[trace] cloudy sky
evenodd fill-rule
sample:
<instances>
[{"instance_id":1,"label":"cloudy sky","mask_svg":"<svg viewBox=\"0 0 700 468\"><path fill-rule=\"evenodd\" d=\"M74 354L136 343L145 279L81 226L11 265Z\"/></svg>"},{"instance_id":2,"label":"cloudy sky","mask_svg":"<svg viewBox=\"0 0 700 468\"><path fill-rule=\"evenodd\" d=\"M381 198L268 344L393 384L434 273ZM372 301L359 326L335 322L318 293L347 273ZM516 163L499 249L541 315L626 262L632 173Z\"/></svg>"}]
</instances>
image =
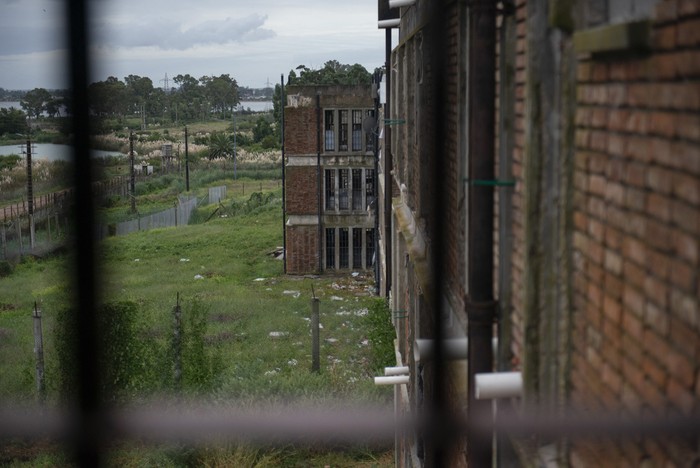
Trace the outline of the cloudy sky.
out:
<instances>
[{"instance_id":1,"label":"cloudy sky","mask_svg":"<svg viewBox=\"0 0 700 468\"><path fill-rule=\"evenodd\" d=\"M162 86L164 77L188 73L194 76L229 74L243 86L263 88L268 80L279 83L280 75L302 64L316 69L332 58L348 64L360 63L371 71L384 62L384 30L377 30L377 0L92 0L90 4L92 36L90 48L94 61L93 80L105 80L109 75L121 79L130 74L151 77L155 86ZM66 84L64 64L66 60L63 0L0 0L0 87L7 89L64 88Z\"/></svg>"}]
</instances>

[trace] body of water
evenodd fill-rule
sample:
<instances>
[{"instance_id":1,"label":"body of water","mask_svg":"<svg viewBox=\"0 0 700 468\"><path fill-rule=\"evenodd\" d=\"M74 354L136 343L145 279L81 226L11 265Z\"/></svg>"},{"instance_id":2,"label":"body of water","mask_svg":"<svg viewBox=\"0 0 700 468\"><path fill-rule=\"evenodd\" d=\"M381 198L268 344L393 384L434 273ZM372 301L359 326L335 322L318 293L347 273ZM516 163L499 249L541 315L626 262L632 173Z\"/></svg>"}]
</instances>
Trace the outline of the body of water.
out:
<instances>
[{"instance_id":1,"label":"body of water","mask_svg":"<svg viewBox=\"0 0 700 468\"><path fill-rule=\"evenodd\" d=\"M33 159L57 160L71 160L73 153L72 145L48 144L40 143L32 145L32 155ZM0 155L5 155L16 154L22 156L24 151L26 151L26 145L6 145L0 147ZM96 150L92 151L94 157L121 156L125 156L123 153L115 152Z\"/></svg>"},{"instance_id":2,"label":"body of water","mask_svg":"<svg viewBox=\"0 0 700 468\"><path fill-rule=\"evenodd\" d=\"M239 105L238 110L245 110L249 109L255 112L269 112L273 110L273 105L272 101L241 101ZM17 101L0 101L0 108L8 108L13 107L17 109L21 109L20 103Z\"/></svg>"},{"instance_id":3,"label":"body of water","mask_svg":"<svg viewBox=\"0 0 700 468\"><path fill-rule=\"evenodd\" d=\"M16 101L0 101L0 108L9 108L13 107L17 109L21 110L20 102Z\"/></svg>"}]
</instances>

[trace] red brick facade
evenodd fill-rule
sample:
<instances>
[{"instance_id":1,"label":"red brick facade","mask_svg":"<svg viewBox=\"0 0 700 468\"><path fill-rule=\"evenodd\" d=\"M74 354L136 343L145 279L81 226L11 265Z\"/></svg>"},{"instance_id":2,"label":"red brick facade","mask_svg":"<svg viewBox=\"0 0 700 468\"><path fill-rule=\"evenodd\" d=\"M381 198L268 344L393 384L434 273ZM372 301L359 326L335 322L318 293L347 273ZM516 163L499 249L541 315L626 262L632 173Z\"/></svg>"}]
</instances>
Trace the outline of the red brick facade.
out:
<instances>
[{"instance_id":1,"label":"red brick facade","mask_svg":"<svg viewBox=\"0 0 700 468\"><path fill-rule=\"evenodd\" d=\"M594 415L663 418L691 416L700 410L700 85L700 3L692 0L659 0L648 16L648 51L623 46L613 54L594 50L582 39L599 34L615 22L596 30L585 25L585 3L545 0L515 0L513 9L498 12L496 88L496 174L505 184L495 189L494 278L500 314L496 329L501 348L493 370L521 370L525 385L523 400L540 408L540 414L562 415L568 406ZM466 99L467 75L466 7L459 2L446 1L446 69L439 72L447 95L445 113L436 119L428 85L434 76L421 55L430 51L427 7L422 3L401 10L400 40L392 55L392 118L405 119L405 125L392 131L393 179L402 196L394 205L394 223L392 308L407 318L395 321L402 363L414 370L401 411L421 411L419 400L430 397L426 368L413 360L415 339L431 337L433 316L424 297L431 281L423 274L430 255L430 225L444 222L448 247L443 259L449 336L464 336L467 327L463 301L468 259L464 179L470 159L465 132L469 116ZM685 466L699 460L698 433L669 439L660 433L652 437L612 439L601 433L602 440L571 438L514 441L514 462L540 464L544 446L552 446L560 466ZM434 155L428 142L436 120L444 129L444 154ZM452 374L451 400L464 403L466 375ZM429 212L435 188L445 191L444 213ZM404 463L420 442L408 438L401 441L399 456ZM445 177L437 188L429 179L430 165L444 164ZM466 442L450 456L451 467L466 463ZM415 374L423 372L422 390L417 387Z\"/></svg>"},{"instance_id":2,"label":"red brick facade","mask_svg":"<svg viewBox=\"0 0 700 468\"><path fill-rule=\"evenodd\" d=\"M340 234L354 234L353 243L358 238L357 233L361 233L362 253L366 254L366 239L374 239L364 233L364 229L372 229L374 225L374 216L366 211L366 170L373 170L373 154L362 133L360 149L356 147L359 140L348 141L348 148L340 148L340 112L347 118L344 138L354 137L351 119L357 117L358 109L362 111L360 115L364 120L366 108L374 107L369 86L291 86L287 88L287 105L285 109L285 189L286 249L287 274L316 274L326 270L326 258L334 253L339 256L330 268L337 270L356 268L358 263L354 257L350 262L350 239L342 247L346 249L344 257L340 252ZM344 182L349 185L351 176L360 173L362 203L329 211L325 199L325 191L331 186L333 191L337 190L335 177L331 183L324 180L330 169L342 172ZM326 150L324 121L327 111L333 114L333 148ZM326 229L334 229L335 243L327 254ZM348 201L354 196L355 201L359 201L359 196L347 184L345 194ZM366 255L363 255L360 264L366 263ZM339 198L340 193L334 194L334 200ZM347 265L340 261L341 256L346 261Z\"/></svg>"}]
</instances>

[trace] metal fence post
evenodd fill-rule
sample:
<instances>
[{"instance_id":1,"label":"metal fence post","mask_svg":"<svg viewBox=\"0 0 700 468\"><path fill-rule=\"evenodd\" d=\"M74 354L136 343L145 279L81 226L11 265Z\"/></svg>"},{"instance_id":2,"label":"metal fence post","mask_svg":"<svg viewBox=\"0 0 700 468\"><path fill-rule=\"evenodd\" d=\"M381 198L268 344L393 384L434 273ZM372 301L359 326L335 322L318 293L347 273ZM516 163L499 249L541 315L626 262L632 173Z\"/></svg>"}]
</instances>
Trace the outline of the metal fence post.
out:
<instances>
[{"instance_id":1,"label":"metal fence post","mask_svg":"<svg viewBox=\"0 0 700 468\"><path fill-rule=\"evenodd\" d=\"M45 398L44 370L43 339L41 317L41 313L35 301L32 317L33 315L34 354L35 352L36 366L36 387L40 404L44 404Z\"/></svg>"},{"instance_id":2,"label":"metal fence post","mask_svg":"<svg viewBox=\"0 0 700 468\"><path fill-rule=\"evenodd\" d=\"M311 371L319 373L320 371L320 329L319 306L319 299L314 295L311 301L311 321L312 343L312 364Z\"/></svg>"}]
</instances>

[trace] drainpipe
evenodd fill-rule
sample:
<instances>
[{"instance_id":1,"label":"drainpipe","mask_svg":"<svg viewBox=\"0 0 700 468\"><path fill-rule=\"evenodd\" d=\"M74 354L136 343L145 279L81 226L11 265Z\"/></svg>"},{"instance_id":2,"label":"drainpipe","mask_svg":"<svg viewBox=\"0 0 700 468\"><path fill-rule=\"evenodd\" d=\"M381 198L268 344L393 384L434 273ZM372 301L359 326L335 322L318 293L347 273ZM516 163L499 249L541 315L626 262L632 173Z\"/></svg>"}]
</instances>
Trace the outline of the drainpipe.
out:
<instances>
[{"instance_id":1,"label":"drainpipe","mask_svg":"<svg viewBox=\"0 0 700 468\"><path fill-rule=\"evenodd\" d=\"M385 254L385 290L386 296L388 299L392 283L392 219L391 215L392 209L392 173L393 167L391 149L391 127L386 122L391 118L391 60L392 28L386 28L385 33L385 64L386 86L386 98L384 114L385 123L384 125L384 149L385 147L384 178L385 193L384 202L384 224L385 232L384 236Z\"/></svg>"},{"instance_id":2,"label":"drainpipe","mask_svg":"<svg viewBox=\"0 0 700 468\"><path fill-rule=\"evenodd\" d=\"M475 374L493 372L492 338L497 306L493 292L493 234L494 200L495 78L496 13L494 0L475 0L470 3L469 14L469 86L468 91L469 113L469 189L468 282L466 305L468 324L467 334L469 346L468 369L469 380L468 391L468 415L470 419L489 416L492 402L475 399ZM490 467L492 463L492 438L490 434L484 435L470 433L468 444L469 467Z\"/></svg>"},{"instance_id":3,"label":"drainpipe","mask_svg":"<svg viewBox=\"0 0 700 468\"><path fill-rule=\"evenodd\" d=\"M285 177L286 173L285 160L285 138L284 134L285 130L284 120L285 104L284 74L281 74L280 89L281 91L280 96L281 126L281 150L282 172L282 217L283 225L282 223L283 237L283 271L285 275L287 272L287 259L286 224L286 197L285 190L286 192Z\"/></svg>"},{"instance_id":4,"label":"drainpipe","mask_svg":"<svg viewBox=\"0 0 700 468\"><path fill-rule=\"evenodd\" d=\"M379 148L379 140L378 136L379 122L379 105L380 99L379 94L379 90L381 79L381 73L375 73L374 78L377 93L374 99L374 107L375 125L373 129L373 142L374 170L375 178L373 186L374 210L375 217L374 226L373 246L375 255L375 261L374 268L376 292L379 296L381 289L381 284L378 240L379 236L379 199L378 195L379 173L379 164L378 160Z\"/></svg>"},{"instance_id":5,"label":"drainpipe","mask_svg":"<svg viewBox=\"0 0 700 468\"><path fill-rule=\"evenodd\" d=\"M318 218L318 270L319 274L323 272L323 238L322 215L322 195L321 152L321 116L320 91L317 91L316 98L316 115L317 137L317 196Z\"/></svg>"}]
</instances>

